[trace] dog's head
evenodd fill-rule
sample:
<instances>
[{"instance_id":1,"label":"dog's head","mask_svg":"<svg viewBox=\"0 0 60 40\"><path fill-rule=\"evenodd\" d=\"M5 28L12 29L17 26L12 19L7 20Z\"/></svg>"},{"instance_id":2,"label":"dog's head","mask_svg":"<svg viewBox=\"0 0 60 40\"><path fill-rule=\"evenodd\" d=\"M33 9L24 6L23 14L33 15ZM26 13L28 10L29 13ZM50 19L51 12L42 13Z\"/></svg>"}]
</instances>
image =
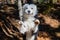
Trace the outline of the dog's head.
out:
<instances>
[{"instance_id":1,"label":"dog's head","mask_svg":"<svg viewBox=\"0 0 60 40\"><path fill-rule=\"evenodd\" d=\"M35 16L37 12L37 6L33 4L27 4L23 5L23 13L29 15Z\"/></svg>"}]
</instances>

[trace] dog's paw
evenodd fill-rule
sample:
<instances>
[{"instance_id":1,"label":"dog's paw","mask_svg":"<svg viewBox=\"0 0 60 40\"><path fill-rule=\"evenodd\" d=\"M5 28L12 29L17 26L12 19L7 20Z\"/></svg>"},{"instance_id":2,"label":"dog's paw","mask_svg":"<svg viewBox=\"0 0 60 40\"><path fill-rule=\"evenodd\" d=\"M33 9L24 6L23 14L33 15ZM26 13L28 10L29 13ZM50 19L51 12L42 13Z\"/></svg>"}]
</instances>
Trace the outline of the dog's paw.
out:
<instances>
[{"instance_id":1,"label":"dog's paw","mask_svg":"<svg viewBox=\"0 0 60 40\"><path fill-rule=\"evenodd\" d=\"M33 22L37 25L41 24L39 23L41 22L37 19Z\"/></svg>"},{"instance_id":2,"label":"dog's paw","mask_svg":"<svg viewBox=\"0 0 60 40\"><path fill-rule=\"evenodd\" d=\"M24 23L21 21L17 22L21 25Z\"/></svg>"}]
</instances>

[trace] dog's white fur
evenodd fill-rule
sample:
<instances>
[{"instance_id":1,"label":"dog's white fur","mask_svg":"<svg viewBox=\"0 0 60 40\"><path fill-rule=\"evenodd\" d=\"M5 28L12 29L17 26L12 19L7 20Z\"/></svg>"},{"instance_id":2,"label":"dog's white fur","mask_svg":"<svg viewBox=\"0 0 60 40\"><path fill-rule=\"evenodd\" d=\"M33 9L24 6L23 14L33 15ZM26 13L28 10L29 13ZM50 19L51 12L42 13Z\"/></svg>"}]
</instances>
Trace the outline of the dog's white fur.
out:
<instances>
[{"instance_id":1,"label":"dog's white fur","mask_svg":"<svg viewBox=\"0 0 60 40\"><path fill-rule=\"evenodd\" d=\"M26 4L24 5L23 6L23 11L22 16L21 16L23 21L20 21L20 24L22 24L20 30L21 33L24 34L26 33L26 40L34 40L35 39L35 35L32 35L32 30L34 34L35 33L38 31L38 25L35 24L36 18L33 17L37 14L37 9L36 5L32 4Z\"/></svg>"}]
</instances>

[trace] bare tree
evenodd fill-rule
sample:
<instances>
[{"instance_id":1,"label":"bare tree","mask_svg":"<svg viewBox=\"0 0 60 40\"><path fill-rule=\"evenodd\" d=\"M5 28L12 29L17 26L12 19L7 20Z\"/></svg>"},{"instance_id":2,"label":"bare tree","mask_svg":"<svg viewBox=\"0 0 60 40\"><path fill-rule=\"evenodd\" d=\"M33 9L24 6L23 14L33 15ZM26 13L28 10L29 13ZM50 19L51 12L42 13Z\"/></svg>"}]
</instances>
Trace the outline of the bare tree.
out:
<instances>
[{"instance_id":1,"label":"bare tree","mask_svg":"<svg viewBox=\"0 0 60 40\"><path fill-rule=\"evenodd\" d=\"M18 0L18 5L19 15L21 21L22 19L22 4L21 0Z\"/></svg>"}]
</instances>

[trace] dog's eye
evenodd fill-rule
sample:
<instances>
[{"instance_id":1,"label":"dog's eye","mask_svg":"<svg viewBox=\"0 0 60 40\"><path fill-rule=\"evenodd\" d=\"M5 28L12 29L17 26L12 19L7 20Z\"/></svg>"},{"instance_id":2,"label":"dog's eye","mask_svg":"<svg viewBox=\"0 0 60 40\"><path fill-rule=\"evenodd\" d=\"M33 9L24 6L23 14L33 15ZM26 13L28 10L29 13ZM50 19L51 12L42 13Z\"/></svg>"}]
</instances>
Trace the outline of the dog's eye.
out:
<instances>
[{"instance_id":1,"label":"dog's eye","mask_svg":"<svg viewBox=\"0 0 60 40\"><path fill-rule=\"evenodd\" d=\"M28 9L27 7L26 9Z\"/></svg>"},{"instance_id":2,"label":"dog's eye","mask_svg":"<svg viewBox=\"0 0 60 40\"><path fill-rule=\"evenodd\" d=\"M33 9L32 7L31 9Z\"/></svg>"}]
</instances>

